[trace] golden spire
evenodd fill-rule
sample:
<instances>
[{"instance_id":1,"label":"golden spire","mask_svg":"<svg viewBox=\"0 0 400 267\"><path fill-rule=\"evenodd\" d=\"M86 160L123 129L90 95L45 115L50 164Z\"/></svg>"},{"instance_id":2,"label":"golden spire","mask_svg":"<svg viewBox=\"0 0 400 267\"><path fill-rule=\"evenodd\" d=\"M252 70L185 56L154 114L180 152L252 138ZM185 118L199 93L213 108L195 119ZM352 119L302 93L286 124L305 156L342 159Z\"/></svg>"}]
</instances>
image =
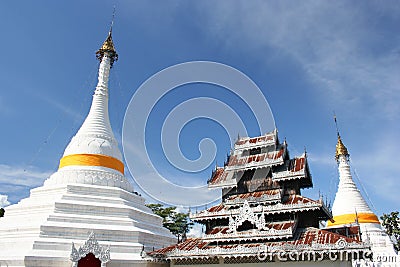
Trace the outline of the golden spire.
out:
<instances>
[{"instance_id":1,"label":"golden spire","mask_svg":"<svg viewBox=\"0 0 400 267\"><path fill-rule=\"evenodd\" d=\"M335 157L337 161L340 155L343 155L347 157L349 156L348 151L346 147L343 143L339 134L338 135L338 141L336 147L336 152Z\"/></svg>"},{"instance_id":2,"label":"golden spire","mask_svg":"<svg viewBox=\"0 0 400 267\"><path fill-rule=\"evenodd\" d=\"M100 49L96 52L96 56L98 60L102 61L102 60L104 56L106 52L110 58L110 64L112 68L114 61L117 61L118 59L118 55L115 49L112 38L112 28L114 20L115 12L115 6L112 19L110 29L108 36L102 45Z\"/></svg>"},{"instance_id":3,"label":"golden spire","mask_svg":"<svg viewBox=\"0 0 400 267\"><path fill-rule=\"evenodd\" d=\"M334 115L334 120L335 122L338 139L338 141L336 146L336 150L335 157L337 161L340 155L343 155L347 157L349 156L348 151L346 147L343 143L341 139L340 134L338 128L336 116L335 112Z\"/></svg>"}]
</instances>

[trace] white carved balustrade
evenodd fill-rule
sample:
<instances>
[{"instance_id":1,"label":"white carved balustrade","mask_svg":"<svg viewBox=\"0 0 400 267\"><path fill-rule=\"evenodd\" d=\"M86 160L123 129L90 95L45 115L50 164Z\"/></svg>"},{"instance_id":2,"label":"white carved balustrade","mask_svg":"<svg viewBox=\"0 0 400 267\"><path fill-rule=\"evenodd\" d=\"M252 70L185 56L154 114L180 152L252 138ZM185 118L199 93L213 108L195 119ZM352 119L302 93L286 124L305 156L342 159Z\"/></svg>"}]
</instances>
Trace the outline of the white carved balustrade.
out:
<instances>
[{"instance_id":1,"label":"white carved balustrade","mask_svg":"<svg viewBox=\"0 0 400 267\"><path fill-rule=\"evenodd\" d=\"M260 137L258 138L256 142L250 142L251 138L239 140L234 146L235 150L245 150L259 147L266 146L274 145L276 143L276 139L274 135L266 135L268 136Z\"/></svg>"},{"instance_id":2,"label":"white carved balustrade","mask_svg":"<svg viewBox=\"0 0 400 267\"><path fill-rule=\"evenodd\" d=\"M272 195L266 194L265 194L259 197L250 196L245 199L243 198L238 197L234 199L226 199L224 203L227 206L239 205L244 204L245 200L246 201L249 203L272 202L270 201L280 201L282 197L282 190L280 190L275 194L270 194Z\"/></svg>"},{"instance_id":3,"label":"white carved balustrade","mask_svg":"<svg viewBox=\"0 0 400 267\"><path fill-rule=\"evenodd\" d=\"M222 247L218 246L205 249L201 249L197 247L190 249L180 249L176 248L165 255L169 258L176 258L174 259L184 258L188 256L215 257L216 255L225 256L231 256L238 257L259 255L260 252L264 253L268 252L274 255L285 253L298 252L304 251L308 253L316 252L317 253L323 253L327 251L336 252L359 252L370 253L369 247L368 243L348 242L344 239L340 239L334 243L324 243L324 244L313 241L308 244L292 244L287 242L280 244L268 246L264 245L251 246L241 245L233 247Z\"/></svg>"},{"instance_id":4,"label":"white carved balustrade","mask_svg":"<svg viewBox=\"0 0 400 267\"><path fill-rule=\"evenodd\" d=\"M226 171L241 170L251 168L255 168L259 167L260 168L268 166L278 165L283 164L283 159L284 158L280 157L276 159L265 158L264 160L260 161L253 161L239 165L226 166ZM247 157L242 157L245 158L251 157L253 156L249 156ZM249 159L247 159L243 161L247 161Z\"/></svg>"},{"instance_id":5,"label":"white carved balustrade","mask_svg":"<svg viewBox=\"0 0 400 267\"><path fill-rule=\"evenodd\" d=\"M290 228L280 230L274 229L272 228L267 230L261 231L257 229L253 229L250 231L239 232L229 233L225 233L225 234L220 232L215 234L208 234L203 237L204 240L228 240L230 241L239 239L243 240L247 240L268 239L266 240L287 237L291 237L293 236L294 224L293 227L288 227Z\"/></svg>"},{"instance_id":6,"label":"white carved balustrade","mask_svg":"<svg viewBox=\"0 0 400 267\"><path fill-rule=\"evenodd\" d=\"M278 151L259 154L255 155L245 156L243 157L235 156L225 168L225 171L240 170L251 168L263 167L276 165L280 165L284 163L283 156L285 152L284 148ZM281 153L281 155L278 154Z\"/></svg>"},{"instance_id":7,"label":"white carved balustrade","mask_svg":"<svg viewBox=\"0 0 400 267\"><path fill-rule=\"evenodd\" d=\"M290 180L296 178L304 177L305 175L305 170L303 167L303 169L296 172L290 171L283 171L276 173L272 173L272 179L277 180Z\"/></svg>"},{"instance_id":8,"label":"white carved balustrade","mask_svg":"<svg viewBox=\"0 0 400 267\"><path fill-rule=\"evenodd\" d=\"M252 207L250 207L251 211L255 213L259 213L263 212L266 214L273 214L303 210L307 211L320 209L322 207L328 210L322 202L317 202L313 201L305 203L300 202L291 204L285 204L279 203L272 205L259 205ZM222 209L222 210L211 212L206 210L196 213L190 215L190 218L195 220L204 219L226 218L232 215L237 215L240 213L240 209Z\"/></svg>"}]
</instances>

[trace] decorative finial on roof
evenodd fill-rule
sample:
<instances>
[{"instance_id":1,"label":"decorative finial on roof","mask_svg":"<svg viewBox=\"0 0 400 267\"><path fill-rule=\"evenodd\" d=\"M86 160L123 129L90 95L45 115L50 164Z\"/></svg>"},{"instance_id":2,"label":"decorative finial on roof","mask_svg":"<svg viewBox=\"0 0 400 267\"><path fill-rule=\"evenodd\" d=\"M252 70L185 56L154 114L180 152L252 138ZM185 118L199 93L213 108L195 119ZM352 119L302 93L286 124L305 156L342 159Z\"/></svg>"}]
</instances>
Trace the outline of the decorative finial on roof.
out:
<instances>
[{"instance_id":1,"label":"decorative finial on roof","mask_svg":"<svg viewBox=\"0 0 400 267\"><path fill-rule=\"evenodd\" d=\"M96 52L96 56L98 60L102 61L103 58L106 53L108 54L108 57L110 57L110 64L112 68L114 61L117 61L118 59L118 55L115 49L112 38L112 30L115 14L115 7L114 5L114 9L111 23L109 33L107 38L102 45L100 49Z\"/></svg>"},{"instance_id":2,"label":"decorative finial on roof","mask_svg":"<svg viewBox=\"0 0 400 267\"><path fill-rule=\"evenodd\" d=\"M336 147L336 150L335 157L337 161L340 155L344 155L344 156L348 157L349 155L348 151L346 147L343 143L341 139L341 137L338 128L336 116L334 113L334 120L335 122L338 139Z\"/></svg>"}]
</instances>

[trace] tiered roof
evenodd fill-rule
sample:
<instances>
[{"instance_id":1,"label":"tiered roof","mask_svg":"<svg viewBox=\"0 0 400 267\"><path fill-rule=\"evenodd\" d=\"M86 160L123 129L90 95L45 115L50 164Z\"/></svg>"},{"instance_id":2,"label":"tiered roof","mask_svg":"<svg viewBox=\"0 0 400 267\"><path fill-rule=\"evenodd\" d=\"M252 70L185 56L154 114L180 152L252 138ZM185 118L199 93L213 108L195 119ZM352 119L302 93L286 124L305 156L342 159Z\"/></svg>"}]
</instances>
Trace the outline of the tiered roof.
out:
<instances>
[{"instance_id":1,"label":"tiered roof","mask_svg":"<svg viewBox=\"0 0 400 267\"><path fill-rule=\"evenodd\" d=\"M353 258L359 259L371 255L367 246L360 240L357 227L349 228L349 232L354 234L354 237L348 237L325 230L310 227L298 230L292 240L282 240L266 242L218 243L205 238L191 238L179 244L161 249L149 254L153 257L172 260L177 264L194 264L217 263L222 258L225 263L253 263L269 261L279 261L280 259L291 260L300 260L319 261L325 259L333 258L345 260ZM347 254L343 253L346 250Z\"/></svg>"},{"instance_id":2,"label":"tiered roof","mask_svg":"<svg viewBox=\"0 0 400 267\"><path fill-rule=\"evenodd\" d=\"M218 255L225 257L256 257L262 248L286 248L285 251L307 249L317 251L326 248L334 249L344 245L349 249L367 249L366 245L360 241L357 227L351 231L345 231L345 235L318 229L320 221L332 219L331 212L321 199L315 200L301 195L301 189L312 187L312 180L307 161L307 153L290 159L286 141L280 144L276 130L262 136L251 138L241 138L236 142L232 151L223 167L217 167L208 181L209 189L218 188L222 189L222 202L217 205L196 213L190 214L191 219L196 222L205 225L205 232L202 238L190 239L182 243L153 252L152 256L183 261L192 261L197 258L212 258ZM208 259L199 263L210 263Z\"/></svg>"},{"instance_id":3,"label":"tiered roof","mask_svg":"<svg viewBox=\"0 0 400 267\"><path fill-rule=\"evenodd\" d=\"M255 214L259 214L264 213L265 215L269 215L285 213L292 213L295 211L309 211L316 210L321 211L324 215L329 216L330 212L325 205L320 199L316 201L306 197L299 195L293 195L286 197L284 202L282 202L266 205L262 205L259 203L266 204L269 202L255 202L257 201L250 202L246 199L241 199L244 201L240 204L234 206L247 207ZM231 215L240 215L243 211L239 208L235 208L230 205L230 201L228 201L228 205L222 203L207 209L191 215L191 219L199 222L203 222L209 220L213 220L216 218L224 218ZM241 197L244 195L251 195L248 193L247 194L237 195L232 196L234 197ZM248 204L251 203L252 205Z\"/></svg>"}]
</instances>

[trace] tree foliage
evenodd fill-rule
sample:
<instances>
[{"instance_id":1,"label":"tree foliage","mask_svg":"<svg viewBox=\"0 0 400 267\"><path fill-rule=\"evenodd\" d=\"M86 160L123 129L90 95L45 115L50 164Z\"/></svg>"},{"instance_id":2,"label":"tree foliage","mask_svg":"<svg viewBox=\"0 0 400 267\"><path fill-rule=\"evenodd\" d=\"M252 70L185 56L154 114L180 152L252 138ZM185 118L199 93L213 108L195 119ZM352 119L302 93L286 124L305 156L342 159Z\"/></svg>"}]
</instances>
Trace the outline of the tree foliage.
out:
<instances>
[{"instance_id":1,"label":"tree foliage","mask_svg":"<svg viewBox=\"0 0 400 267\"><path fill-rule=\"evenodd\" d=\"M391 238L394 242L394 246L397 251L399 251L400 249L400 225L399 216L398 218L399 213L397 210L396 212L392 212L389 214L384 214L380 217L382 221L382 224L385 228L387 233Z\"/></svg>"},{"instance_id":2,"label":"tree foliage","mask_svg":"<svg viewBox=\"0 0 400 267\"><path fill-rule=\"evenodd\" d=\"M167 228L174 235L178 238L178 243L186 239L186 235L190 230L193 226L193 222L190 221L188 213L182 213L176 212L176 207L165 207L161 204L147 204L146 206L150 208L153 212L163 218L163 226Z\"/></svg>"},{"instance_id":3,"label":"tree foliage","mask_svg":"<svg viewBox=\"0 0 400 267\"><path fill-rule=\"evenodd\" d=\"M4 208L0 208L0 217L3 217L5 212Z\"/></svg>"}]
</instances>

